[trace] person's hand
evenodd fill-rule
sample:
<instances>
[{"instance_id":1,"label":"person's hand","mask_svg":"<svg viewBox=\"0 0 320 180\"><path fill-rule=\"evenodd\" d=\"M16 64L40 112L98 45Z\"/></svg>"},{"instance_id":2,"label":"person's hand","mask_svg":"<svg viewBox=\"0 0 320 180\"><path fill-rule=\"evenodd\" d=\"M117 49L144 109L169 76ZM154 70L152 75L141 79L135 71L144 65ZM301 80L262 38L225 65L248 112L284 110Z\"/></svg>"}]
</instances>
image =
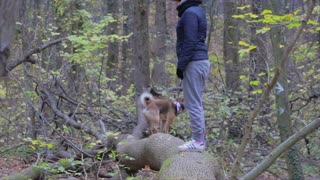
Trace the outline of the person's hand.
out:
<instances>
[{"instance_id":1,"label":"person's hand","mask_svg":"<svg viewBox=\"0 0 320 180\"><path fill-rule=\"evenodd\" d=\"M182 81L183 77L183 71L182 70L177 68L176 73L177 77L181 79Z\"/></svg>"}]
</instances>

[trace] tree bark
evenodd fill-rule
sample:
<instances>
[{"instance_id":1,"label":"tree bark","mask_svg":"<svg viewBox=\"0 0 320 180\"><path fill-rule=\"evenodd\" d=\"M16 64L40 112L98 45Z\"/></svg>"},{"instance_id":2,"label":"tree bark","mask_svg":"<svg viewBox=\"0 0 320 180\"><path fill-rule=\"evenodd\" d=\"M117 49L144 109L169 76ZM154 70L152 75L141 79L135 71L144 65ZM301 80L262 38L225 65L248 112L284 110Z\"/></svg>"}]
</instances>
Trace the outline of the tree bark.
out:
<instances>
[{"instance_id":1,"label":"tree bark","mask_svg":"<svg viewBox=\"0 0 320 180\"><path fill-rule=\"evenodd\" d=\"M156 85L157 86L165 86L165 84L167 77L165 69L166 55L166 43L168 35L167 29L166 12L166 0L158 0L154 3L156 4L155 9L156 9L155 22L155 31L156 29L155 35L153 52L154 56L154 65L152 73L152 84Z\"/></svg>"},{"instance_id":2,"label":"tree bark","mask_svg":"<svg viewBox=\"0 0 320 180\"><path fill-rule=\"evenodd\" d=\"M282 27L273 27L270 34L273 50L273 56L275 63L276 68L280 67L282 62L280 61L286 61L278 80L276 84L275 96L276 102L276 112L278 128L280 133L280 138L282 142L284 141L293 134L293 131L291 123L291 114L289 104L288 95L289 91L288 86L288 79L287 74L288 68L288 64L289 58L288 60L284 60L284 49L280 46L286 44L284 37L285 35ZM303 176L303 172L297 150L295 146L292 146L285 154L285 158L288 169L288 174L290 179L296 180L300 180L304 179ZM273 12L276 14L281 15L284 13L281 13L287 4L277 1L273 0L272 5L273 3Z\"/></svg>"},{"instance_id":3,"label":"tree bark","mask_svg":"<svg viewBox=\"0 0 320 180\"><path fill-rule=\"evenodd\" d=\"M13 36L15 32L15 28L16 18L18 14L20 8L21 2L20 0L1 0L0 3L0 55L0 77L5 76L6 76L7 72L6 68L8 59L10 54L10 43Z\"/></svg>"},{"instance_id":4,"label":"tree bark","mask_svg":"<svg viewBox=\"0 0 320 180\"><path fill-rule=\"evenodd\" d=\"M217 13L217 8L218 2L215 0L209 0L208 2L209 8L208 6L209 22L208 31L207 46L209 50L211 46L211 36L215 29L215 21L214 17Z\"/></svg>"},{"instance_id":5,"label":"tree bark","mask_svg":"<svg viewBox=\"0 0 320 180\"><path fill-rule=\"evenodd\" d=\"M108 56L107 60L106 75L111 78L115 75L117 68L118 70L119 60L119 41L117 40L112 40L107 43L108 44L108 48L107 55ZM108 35L114 35L119 33L119 23L120 19L119 12L119 0L108 0L107 3L107 5L108 13L112 15L115 20L114 22L110 22L108 25ZM114 89L117 87L110 86Z\"/></svg>"},{"instance_id":6,"label":"tree bark","mask_svg":"<svg viewBox=\"0 0 320 180\"><path fill-rule=\"evenodd\" d=\"M136 112L137 112L138 125L133 131L133 135L140 139L143 135L142 134L141 128L146 127L145 119L141 115L142 107L138 100L140 95L144 89L150 86L150 71L149 64L150 66L149 45L149 37L148 22L149 0L137 0L133 2L134 4L134 14L133 12L134 20L134 24L133 41L134 67L135 72L134 75L134 85L136 90L137 108Z\"/></svg>"},{"instance_id":7,"label":"tree bark","mask_svg":"<svg viewBox=\"0 0 320 180\"><path fill-rule=\"evenodd\" d=\"M135 73L134 78L135 76L135 80L134 82L137 94L138 94L142 93L143 89L149 86L150 84L150 71L149 64L150 66L149 51L149 36L148 21L149 1L147 0L136 0L138 1L134 1L134 19L133 46L134 61Z\"/></svg>"},{"instance_id":8,"label":"tree bark","mask_svg":"<svg viewBox=\"0 0 320 180\"><path fill-rule=\"evenodd\" d=\"M236 19L232 18L232 16L236 14L236 2L233 0L225 0L224 3L224 30L223 51L224 65L225 67L226 89L231 92L238 91L240 86L239 71L239 56L238 51L239 33Z\"/></svg>"},{"instance_id":9,"label":"tree bark","mask_svg":"<svg viewBox=\"0 0 320 180\"><path fill-rule=\"evenodd\" d=\"M32 138L32 139L36 139L37 137L37 133L36 128L37 130L36 123L36 119L35 112L32 107L32 104L29 103L29 101L26 101L27 107L26 105L25 114L25 119L29 119L28 126L28 136ZM31 6L25 2L27 1L23 1L20 13L20 17L22 24L26 27L32 24L32 18L29 18L29 17L26 12L32 11L31 12L36 11L30 7ZM30 73L32 72L32 65L29 63L23 64L24 68L23 67L24 73L24 77L25 81L24 86L25 90L31 92L34 90L33 86L32 77L30 77ZM25 52L30 49L32 43L31 33L29 33L28 28L23 28L21 33L21 37L22 51Z\"/></svg>"}]
</instances>

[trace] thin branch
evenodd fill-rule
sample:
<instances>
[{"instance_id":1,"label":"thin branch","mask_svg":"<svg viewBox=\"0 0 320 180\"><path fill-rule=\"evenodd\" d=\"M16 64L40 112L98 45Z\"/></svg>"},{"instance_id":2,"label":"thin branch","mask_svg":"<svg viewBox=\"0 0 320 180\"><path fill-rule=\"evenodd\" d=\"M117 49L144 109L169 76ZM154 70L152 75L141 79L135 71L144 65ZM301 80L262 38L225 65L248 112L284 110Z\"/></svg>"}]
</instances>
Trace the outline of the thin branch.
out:
<instances>
[{"instance_id":1,"label":"thin branch","mask_svg":"<svg viewBox=\"0 0 320 180\"><path fill-rule=\"evenodd\" d=\"M275 160L296 143L301 140L309 134L313 132L320 127L320 118L316 119L308 125L303 128L299 131L291 136L285 141L283 142L276 148L257 166L244 176L239 179L243 180L249 180L254 179L267 170L275 161Z\"/></svg>"},{"instance_id":2,"label":"thin branch","mask_svg":"<svg viewBox=\"0 0 320 180\"><path fill-rule=\"evenodd\" d=\"M241 144L237 152L236 160L235 161L231 171L231 179L237 179L237 175L239 170L240 170L240 164L241 160L244 155L246 147L250 140L250 137L252 129L252 125L254 121L262 107L279 78L283 70L285 65L289 58L288 57L297 41L301 34L303 30L306 26L308 21L311 17L313 10L315 6L315 0L312 0L312 3L307 13L305 20L303 21L301 26L295 34L293 39L291 43L289 43L288 47L285 49L283 59L281 60L281 64L280 68L276 70L275 75L272 79L271 82L264 91L260 99L258 104L255 108L250 114L249 119L244 130L244 136L243 136Z\"/></svg>"},{"instance_id":3,"label":"thin branch","mask_svg":"<svg viewBox=\"0 0 320 180\"><path fill-rule=\"evenodd\" d=\"M289 101L290 105L290 108L293 112L296 111L300 110L305 107L314 99L320 98L320 93L316 93L312 95L307 98L299 97L298 97L294 99ZM293 108L293 103L299 100L304 101L306 102L298 108L294 109Z\"/></svg>"},{"instance_id":4,"label":"thin branch","mask_svg":"<svg viewBox=\"0 0 320 180\"><path fill-rule=\"evenodd\" d=\"M108 142L106 137L91 127L85 124L76 122L73 118L71 118L66 114L65 114L62 112L60 110L57 106L56 100L54 96L47 89L43 87L38 84L39 89L40 87L40 92L45 96L49 106L50 106L53 112L58 116L65 120L65 122L77 129L83 130L85 132L93 136L102 141L102 143L107 144Z\"/></svg>"},{"instance_id":5,"label":"thin branch","mask_svg":"<svg viewBox=\"0 0 320 180\"><path fill-rule=\"evenodd\" d=\"M30 98L28 96L24 95L25 100L31 105L33 109L39 117L45 120L44 122L52 129L61 137L67 141L71 147L72 147L76 150L88 156L89 157L93 157L93 155L92 154L85 151L84 151L78 147L71 141L67 138L62 135L61 133L51 126L47 119L38 111L37 110L33 105ZM21 90L23 89L21 84L17 77L15 76L11 73L12 74L10 74L13 79L15 79L17 83L18 83ZM96 154L95 152L94 154Z\"/></svg>"},{"instance_id":6,"label":"thin branch","mask_svg":"<svg viewBox=\"0 0 320 180\"><path fill-rule=\"evenodd\" d=\"M17 67L19 65L23 63L28 62L34 64L37 62L35 60L30 58L30 56L34 54L39 53L43 50L47 48L60 43L65 40L67 39L65 38L59 38L61 39L54 40L42 45L43 46L30 50L22 57L14 61L9 63L6 68L8 72L9 71L10 71Z\"/></svg>"}]
</instances>

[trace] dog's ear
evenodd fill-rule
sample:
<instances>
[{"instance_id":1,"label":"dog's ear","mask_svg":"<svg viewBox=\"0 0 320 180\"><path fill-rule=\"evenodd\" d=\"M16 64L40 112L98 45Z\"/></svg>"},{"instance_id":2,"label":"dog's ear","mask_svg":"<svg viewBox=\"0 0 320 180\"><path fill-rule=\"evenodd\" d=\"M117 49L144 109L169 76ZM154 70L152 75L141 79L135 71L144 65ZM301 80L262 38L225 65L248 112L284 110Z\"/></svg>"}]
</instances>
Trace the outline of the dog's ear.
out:
<instances>
[{"instance_id":1,"label":"dog's ear","mask_svg":"<svg viewBox=\"0 0 320 180\"><path fill-rule=\"evenodd\" d=\"M163 97L163 95L157 92L155 92L157 91L153 89L155 88L151 88L149 92L155 97L159 98Z\"/></svg>"}]
</instances>

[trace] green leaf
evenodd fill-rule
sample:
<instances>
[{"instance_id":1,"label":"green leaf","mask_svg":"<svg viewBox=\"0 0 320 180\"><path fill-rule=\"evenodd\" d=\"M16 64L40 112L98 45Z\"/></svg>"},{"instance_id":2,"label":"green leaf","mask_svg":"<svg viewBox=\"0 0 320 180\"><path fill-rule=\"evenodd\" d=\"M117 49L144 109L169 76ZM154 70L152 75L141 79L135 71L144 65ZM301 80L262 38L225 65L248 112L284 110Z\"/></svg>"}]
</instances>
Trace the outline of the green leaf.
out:
<instances>
[{"instance_id":1,"label":"green leaf","mask_svg":"<svg viewBox=\"0 0 320 180\"><path fill-rule=\"evenodd\" d=\"M269 31L270 31L271 28L267 27L263 27L262 29L259 29L255 32L258 34L263 34Z\"/></svg>"},{"instance_id":2,"label":"green leaf","mask_svg":"<svg viewBox=\"0 0 320 180\"><path fill-rule=\"evenodd\" d=\"M240 75L239 79L240 77L240 80L247 78L246 77L245 75Z\"/></svg>"},{"instance_id":3,"label":"green leaf","mask_svg":"<svg viewBox=\"0 0 320 180\"><path fill-rule=\"evenodd\" d=\"M249 16L254 19L259 18L259 16L255 14L251 13L248 13Z\"/></svg>"},{"instance_id":4,"label":"green leaf","mask_svg":"<svg viewBox=\"0 0 320 180\"><path fill-rule=\"evenodd\" d=\"M257 75L260 77L265 76L267 74L264 72L262 72Z\"/></svg>"},{"instance_id":5,"label":"green leaf","mask_svg":"<svg viewBox=\"0 0 320 180\"><path fill-rule=\"evenodd\" d=\"M241 49L237 52L239 52L240 56L244 56L244 55L249 53L250 51L247 49Z\"/></svg>"},{"instance_id":6,"label":"green leaf","mask_svg":"<svg viewBox=\"0 0 320 180\"><path fill-rule=\"evenodd\" d=\"M61 173L65 172L65 168L63 166L59 166L58 168L58 172L62 172Z\"/></svg>"},{"instance_id":7,"label":"green leaf","mask_svg":"<svg viewBox=\"0 0 320 180\"><path fill-rule=\"evenodd\" d=\"M259 90L252 91L253 96L254 95L258 94L262 94L263 90L262 92L262 89L257 89Z\"/></svg>"},{"instance_id":8,"label":"green leaf","mask_svg":"<svg viewBox=\"0 0 320 180\"><path fill-rule=\"evenodd\" d=\"M239 19L244 19L245 17L246 16L242 14L240 15L233 15L232 18Z\"/></svg>"},{"instance_id":9,"label":"green leaf","mask_svg":"<svg viewBox=\"0 0 320 180\"><path fill-rule=\"evenodd\" d=\"M261 14L264 15L268 14L272 14L272 11L267 9L265 10L263 10Z\"/></svg>"},{"instance_id":10,"label":"green leaf","mask_svg":"<svg viewBox=\"0 0 320 180\"><path fill-rule=\"evenodd\" d=\"M290 21L292 19L293 15L291 14L287 14L283 16L283 19L286 21Z\"/></svg>"},{"instance_id":11,"label":"green leaf","mask_svg":"<svg viewBox=\"0 0 320 180\"><path fill-rule=\"evenodd\" d=\"M51 143L47 144L48 149L53 149L54 148L54 144L49 144Z\"/></svg>"},{"instance_id":12,"label":"green leaf","mask_svg":"<svg viewBox=\"0 0 320 180\"><path fill-rule=\"evenodd\" d=\"M247 5L245 6L237 7L238 10L241 10L248 9L252 6L251 5Z\"/></svg>"},{"instance_id":13,"label":"green leaf","mask_svg":"<svg viewBox=\"0 0 320 180\"><path fill-rule=\"evenodd\" d=\"M310 25L317 25L318 24L317 21L312 20L308 20L307 24Z\"/></svg>"},{"instance_id":14,"label":"green leaf","mask_svg":"<svg viewBox=\"0 0 320 180\"><path fill-rule=\"evenodd\" d=\"M292 23L288 25L287 26L288 29L299 28L301 25L301 23Z\"/></svg>"},{"instance_id":15,"label":"green leaf","mask_svg":"<svg viewBox=\"0 0 320 180\"><path fill-rule=\"evenodd\" d=\"M294 13L294 15L298 15L301 11L301 9L297 9Z\"/></svg>"},{"instance_id":16,"label":"green leaf","mask_svg":"<svg viewBox=\"0 0 320 180\"><path fill-rule=\"evenodd\" d=\"M260 81L256 80L252 81L250 81L250 85L254 86L258 86L260 83Z\"/></svg>"}]
</instances>

